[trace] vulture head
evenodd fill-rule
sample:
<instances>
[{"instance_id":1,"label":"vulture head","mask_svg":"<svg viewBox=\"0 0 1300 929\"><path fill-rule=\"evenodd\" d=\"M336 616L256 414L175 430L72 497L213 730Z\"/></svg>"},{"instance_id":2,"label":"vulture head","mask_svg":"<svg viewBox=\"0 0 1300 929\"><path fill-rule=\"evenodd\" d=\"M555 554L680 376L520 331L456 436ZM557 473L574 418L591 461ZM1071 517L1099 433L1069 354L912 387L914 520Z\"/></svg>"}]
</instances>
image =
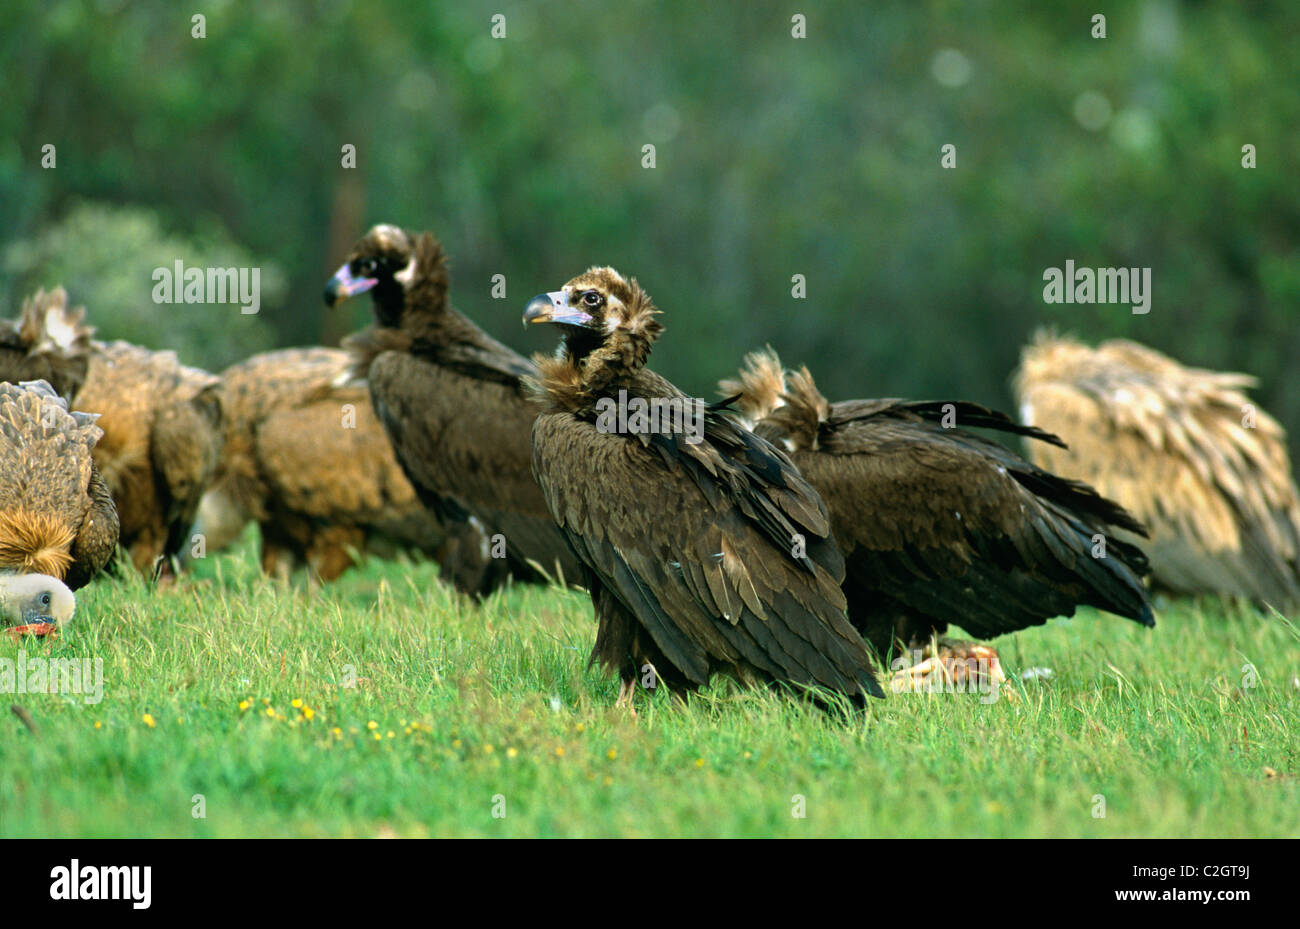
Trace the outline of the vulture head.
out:
<instances>
[{"instance_id":1,"label":"vulture head","mask_svg":"<svg viewBox=\"0 0 1300 929\"><path fill-rule=\"evenodd\" d=\"M591 368L592 375L600 364L620 364L629 371L644 366L652 345L664 328L655 318L660 312L634 279L625 278L611 267L594 267L564 284L561 290L539 295L531 300L525 308L524 323L551 323L561 326L564 332L561 355L571 358L578 366Z\"/></svg>"},{"instance_id":2,"label":"vulture head","mask_svg":"<svg viewBox=\"0 0 1300 929\"><path fill-rule=\"evenodd\" d=\"M377 319L382 326L400 327L408 312L436 314L445 309L449 280L444 251L437 241L428 231L415 236L392 224L375 225L354 247L345 263L327 284L324 293L324 301L331 307L351 296L371 292Z\"/></svg>"},{"instance_id":3,"label":"vulture head","mask_svg":"<svg viewBox=\"0 0 1300 929\"><path fill-rule=\"evenodd\" d=\"M84 384L92 348L91 339L94 329L84 324L85 308L69 309L66 291L61 286L47 293L43 289L24 301L19 319L0 321L0 380L16 383L24 381L47 380L58 395L72 399Z\"/></svg>"},{"instance_id":4,"label":"vulture head","mask_svg":"<svg viewBox=\"0 0 1300 929\"><path fill-rule=\"evenodd\" d=\"M26 627L59 626L67 623L75 611L75 598L71 590L57 578L42 574L0 574L0 622L7 627Z\"/></svg>"}]
</instances>

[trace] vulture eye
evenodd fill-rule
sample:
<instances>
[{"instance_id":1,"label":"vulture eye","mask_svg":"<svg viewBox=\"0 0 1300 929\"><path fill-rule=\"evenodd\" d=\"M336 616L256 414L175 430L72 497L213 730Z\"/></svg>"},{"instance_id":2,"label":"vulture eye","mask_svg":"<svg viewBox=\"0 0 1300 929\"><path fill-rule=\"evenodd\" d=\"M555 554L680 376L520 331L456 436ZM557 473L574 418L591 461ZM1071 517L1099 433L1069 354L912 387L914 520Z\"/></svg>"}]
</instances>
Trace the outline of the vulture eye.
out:
<instances>
[{"instance_id":1,"label":"vulture eye","mask_svg":"<svg viewBox=\"0 0 1300 929\"><path fill-rule=\"evenodd\" d=\"M51 601L50 595L47 591L46 593L42 593L39 599L42 606L49 606Z\"/></svg>"},{"instance_id":2,"label":"vulture eye","mask_svg":"<svg viewBox=\"0 0 1300 929\"><path fill-rule=\"evenodd\" d=\"M602 297L597 291L587 291L582 296L582 301L585 306L593 308L599 306L602 302Z\"/></svg>"},{"instance_id":3,"label":"vulture eye","mask_svg":"<svg viewBox=\"0 0 1300 929\"><path fill-rule=\"evenodd\" d=\"M372 276L377 267L377 261L373 258L366 258L361 261L358 269L361 274L367 276Z\"/></svg>"}]
</instances>

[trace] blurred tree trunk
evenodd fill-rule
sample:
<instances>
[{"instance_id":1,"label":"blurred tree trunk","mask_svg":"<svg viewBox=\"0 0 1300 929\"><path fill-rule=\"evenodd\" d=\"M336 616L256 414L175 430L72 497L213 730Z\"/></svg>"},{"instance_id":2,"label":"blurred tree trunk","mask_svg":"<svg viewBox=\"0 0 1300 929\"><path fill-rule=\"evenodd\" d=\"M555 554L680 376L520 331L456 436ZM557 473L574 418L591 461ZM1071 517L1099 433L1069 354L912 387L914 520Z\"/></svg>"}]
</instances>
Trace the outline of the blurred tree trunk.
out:
<instances>
[{"instance_id":1,"label":"blurred tree trunk","mask_svg":"<svg viewBox=\"0 0 1300 929\"><path fill-rule=\"evenodd\" d=\"M334 186L329 226L326 264L321 277L321 287L334 274L355 243L364 233L366 190L360 175L356 170L345 170L340 181ZM352 322L356 314L350 303L345 303L334 309L322 311L319 338L320 344L334 346L346 335L356 328Z\"/></svg>"}]
</instances>

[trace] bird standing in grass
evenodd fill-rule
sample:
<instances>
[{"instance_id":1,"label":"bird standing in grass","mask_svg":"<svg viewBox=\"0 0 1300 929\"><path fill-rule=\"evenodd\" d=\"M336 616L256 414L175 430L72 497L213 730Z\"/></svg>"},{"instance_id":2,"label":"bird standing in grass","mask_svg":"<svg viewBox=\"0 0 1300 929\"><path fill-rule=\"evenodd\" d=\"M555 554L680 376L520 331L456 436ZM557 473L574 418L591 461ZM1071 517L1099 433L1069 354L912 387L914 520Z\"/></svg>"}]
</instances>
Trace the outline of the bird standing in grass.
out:
<instances>
[{"instance_id":1,"label":"bird standing in grass","mask_svg":"<svg viewBox=\"0 0 1300 929\"><path fill-rule=\"evenodd\" d=\"M695 690L720 671L743 681L781 682L838 692L853 699L880 694L866 644L848 622L842 590L843 560L832 538L826 507L782 452L715 409L709 409L644 367L662 327L655 306L637 283L608 268L595 268L527 305L525 322L557 324L564 333L556 357L537 359L536 393L544 409L533 428L533 467L553 517L584 565L599 628L591 660L620 675L620 704L630 705L637 680L664 681L677 690ZM609 411L617 403L642 412L654 402L681 410L676 427L693 417L692 428L640 428L630 415L623 432L610 425Z\"/></svg>"},{"instance_id":2,"label":"bird standing in grass","mask_svg":"<svg viewBox=\"0 0 1300 929\"><path fill-rule=\"evenodd\" d=\"M74 590L84 585L105 565L117 547L119 525L113 500L93 461L92 450L102 435L93 415L67 411L67 401L57 396L45 381L16 384L0 383L0 533L0 571L51 575L62 580Z\"/></svg>"},{"instance_id":3,"label":"bird standing in grass","mask_svg":"<svg viewBox=\"0 0 1300 929\"><path fill-rule=\"evenodd\" d=\"M356 294L370 292L377 325L345 343L355 354L354 375L369 382L373 406L390 439L397 458L422 501L448 526L449 533L468 522L469 539L480 538L496 570L470 586L453 574L458 587L477 594L487 593L510 575L542 579L531 566L537 564L545 574L573 582L581 570L552 519L531 471L529 438L537 410L527 399L522 380L536 371L527 360L490 337L449 304L449 278L444 250L431 234L412 235L392 225L378 225L362 238L325 290L329 306Z\"/></svg>"},{"instance_id":4,"label":"bird standing in grass","mask_svg":"<svg viewBox=\"0 0 1300 929\"><path fill-rule=\"evenodd\" d=\"M260 524L262 569L271 575L285 577L298 565L306 565L315 579L331 581L353 564L354 552L410 546L432 555L441 552L447 533L436 517L421 504L395 458L385 432L372 411L367 386L349 378L350 354L345 350L317 347L279 350L256 355L227 369L221 376L225 439L221 461L200 507L197 527L213 550L226 546L251 519Z\"/></svg>"},{"instance_id":5,"label":"bird standing in grass","mask_svg":"<svg viewBox=\"0 0 1300 929\"><path fill-rule=\"evenodd\" d=\"M101 414L97 424L105 436L94 448L95 462L112 493L121 521L121 541L137 571L164 577L173 575L172 559L187 546L201 496L210 482L222 449L221 410L218 379L207 372L181 364L174 352L150 350L121 341L95 344L86 381L74 400L75 409Z\"/></svg>"},{"instance_id":6,"label":"bird standing in grass","mask_svg":"<svg viewBox=\"0 0 1300 929\"><path fill-rule=\"evenodd\" d=\"M757 433L782 446L829 507L833 531L847 561L845 588L852 622L882 657L924 647L952 623L983 639L1041 624L1051 617L1073 615L1078 605L1090 605L1152 626L1154 622L1142 578L1148 566L1141 550L1116 536L1117 529L1140 535L1143 527L1124 510L1089 487L1034 467L1003 446L969 430L976 427L1025 436L1037 443L1061 444L1054 435L1018 425L1002 414L968 402L920 402L892 399L828 402L806 368L787 375L774 351L749 354L739 379L720 382L719 393L733 398ZM941 640L939 660L971 654L969 644ZM995 663L997 654L983 645L975 654Z\"/></svg>"},{"instance_id":7,"label":"bird standing in grass","mask_svg":"<svg viewBox=\"0 0 1300 929\"><path fill-rule=\"evenodd\" d=\"M1128 340L1112 340L1094 349L1076 340L1041 333L1024 350L1015 383L1022 420L1062 435L1069 448L1040 446L1030 449L1030 458L1044 468L1088 482L1135 513L1149 529L1153 585L1178 595L1219 594L1247 598L1283 609L1300 606L1300 504L1281 425L1251 402L1244 390L1257 382L1252 376L1186 367L1157 351Z\"/></svg>"}]
</instances>

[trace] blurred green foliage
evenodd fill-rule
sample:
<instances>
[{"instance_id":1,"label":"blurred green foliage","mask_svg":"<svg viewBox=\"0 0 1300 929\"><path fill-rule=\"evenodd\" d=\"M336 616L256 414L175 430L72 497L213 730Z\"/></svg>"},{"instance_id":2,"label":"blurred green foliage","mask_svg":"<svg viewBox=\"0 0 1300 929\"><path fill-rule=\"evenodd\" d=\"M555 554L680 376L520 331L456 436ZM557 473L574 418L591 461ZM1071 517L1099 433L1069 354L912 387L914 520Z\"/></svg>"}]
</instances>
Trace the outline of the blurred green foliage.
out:
<instances>
[{"instance_id":1,"label":"blurred green foliage","mask_svg":"<svg viewBox=\"0 0 1300 929\"><path fill-rule=\"evenodd\" d=\"M1256 397L1300 436L1295 360L1300 354L1300 186L1296 179L1300 133L1300 7L1293 3L1126 1L1106 5L1107 38L1091 37L1094 4L893 3L461 2L456 4L207 2L193 9L157 1L11 0L0 11L0 211L0 243L48 243L81 201L138 207L157 216L156 243L230 237L260 266L283 268L288 288L265 299L256 327L221 317L247 353L260 349L263 324L279 343L331 342L366 319L364 304L325 315L319 290L354 239L376 220L435 230L450 249L457 305L520 350L548 349L553 334L519 331L523 302L597 262L638 276L664 310L668 328L654 364L685 389L706 395L749 349L771 342L789 363L809 362L829 396L957 396L1008 407L1007 378L1029 333L1045 323L1092 340L1125 334L1198 365L1254 372L1264 381ZM1133 316L1127 306L1045 305L1042 272L1069 259L1086 266L1151 266L1154 291L1150 315ZM39 272L81 271L74 294L104 331L151 282L113 283L128 266L45 254ZM176 337L183 313L212 314L214 307L157 307L139 300L133 313L156 313L153 342L194 338L189 360L216 366L228 358L201 324ZM0 289L10 306L39 278L5 263ZM491 299L491 277L506 274L508 299ZM807 39L791 38L792 14L807 15ZM40 168L44 144L57 145L57 169ZM957 168L940 167L941 146L956 145ZM343 145L357 146L356 170L340 166ZM1242 145L1256 146L1259 167L1242 168ZM807 299L791 297L794 274L807 277ZM206 38L192 38L192 14L206 15ZM506 16L506 38L490 36L495 13ZM98 251L91 233L62 247ZM656 167L642 168L644 144L656 145Z\"/></svg>"},{"instance_id":2,"label":"blurred green foliage","mask_svg":"<svg viewBox=\"0 0 1300 929\"><path fill-rule=\"evenodd\" d=\"M22 297L44 284L63 283L74 306L88 303L88 321L96 326L98 339L121 339L155 348L176 350L186 360L198 359L217 370L256 352L274 347L277 333L256 314L242 314L235 303L219 305L153 304L154 269L173 271L176 259L186 268L238 268L259 265L262 299L273 304L284 300L285 280L277 268L254 260L251 254L213 229L189 239L163 233L154 212L136 207L111 208L87 204L71 210L66 217L31 238L13 241L0 256L0 265L18 284L4 305L16 306Z\"/></svg>"}]
</instances>

